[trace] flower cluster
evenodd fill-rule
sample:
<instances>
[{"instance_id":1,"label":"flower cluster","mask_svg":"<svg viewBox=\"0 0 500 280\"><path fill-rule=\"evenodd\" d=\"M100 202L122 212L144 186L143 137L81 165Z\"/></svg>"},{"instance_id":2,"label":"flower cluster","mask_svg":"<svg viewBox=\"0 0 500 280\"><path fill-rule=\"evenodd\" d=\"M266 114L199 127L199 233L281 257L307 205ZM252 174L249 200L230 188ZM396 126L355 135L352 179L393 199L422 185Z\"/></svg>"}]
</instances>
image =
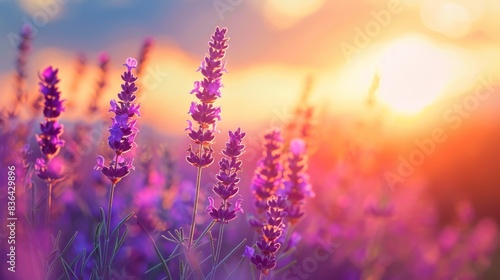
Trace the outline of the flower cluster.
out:
<instances>
[{"instance_id":1,"label":"flower cluster","mask_svg":"<svg viewBox=\"0 0 500 280\"><path fill-rule=\"evenodd\" d=\"M255 205L259 213L265 213L268 209L268 199L275 194L282 184L281 179L282 179L283 167L280 161L283 144L284 141L281 135L281 131L276 128L265 133L263 146L264 150L262 159L260 159L251 184L252 191L255 197Z\"/></svg>"},{"instance_id":2,"label":"flower cluster","mask_svg":"<svg viewBox=\"0 0 500 280\"><path fill-rule=\"evenodd\" d=\"M265 275L268 275L270 269L275 268L277 263L276 254L281 247L281 245L277 240L282 236L285 225L284 218L288 214L284 211L287 206L287 202L285 198L281 196L276 197L274 195L268 202L268 211L266 212L267 220L262 228L262 233L261 240L256 243L257 247L260 251L260 253L255 253L254 249L247 247L245 255L250 257L251 261L255 266L259 270Z\"/></svg>"},{"instance_id":3,"label":"flower cluster","mask_svg":"<svg viewBox=\"0 0 500 280\"><path fill-rule=\"evenodd\" d=\"M115 156L108 166L104 166L105 162L103 156L98 156L97 161L96 170L102 170L102 173L110 179L113 184L115 184L131 172L129 171L134 168L132 164L133 159L129 160L122 155L132 150L138 130L135 126L137 121L135 118L140 116L140 105L134 103L136 97L135 93L138 89L135 83L137 79L132 73L131 70L137 67L137 60L129 57L124 65L127 69L121 77L124 83L121 86L122 90L118 95L119 101L111 100L109 112L113 112L115 116L112 120L112 124L109 129L110 135L108 138L108 144L115 153Z\"/></svg>"},{"instance_id":4,"label":"flower cluster","mask_svg":"<svg viewBox=\"0 0 500 280\"><path fill-rule=\"evenodd\" d=\"M217 27L214 34L212 36L212 40L209 44L209 52L201 63L199 70L205 78L201 81L194 82L194 88L191 92L199 99L200 103L192 102L188 113L189 113L194 121L199 125L195 129L192 122L188 120L188 135L194 143L200 145L200 149L194 149L190 146L187 151L188 155L186 158L189 163L196 167L206 167L213 163L213 150L211 147L215 138L214 132L216 131L216 123L221 120L221 108L213 105L214 101L221 96L221 87L223 86L221 82L222 76L225 71L225 64L222 60L228 47L227 42L229 39L225 37L227 29Z\"/></svg>"},{"instance_id":5,"label":"flower cluster","mask_svg":"<svg viewBox=\"0 0 500 280\"><path fill-rule=\"evenodd\" d=\"M226 143L226 147L221 153L228 158L222 158L219 163L219 172L216 176L217 182L213 188L214 193L218 195L223 200L218 208L215 207L213 198L209 197L210 204L207 208L207 210L213 219L220 223L227 223L236 218L236 213L240 212L243 213L243 209L240 207L242 199L237 200L233 209L231 209L232 204L228 200L233 197L238 193L239 189L236 185L240 180L237 173L241 171L242 161L238 159L242 155L244 148L242 141L246 134L238 128L235 132L229 131L229 139Z\"/></svg>"},{"instance_id":6,"label":"flower cluster","mask_svg":"<svg viewBox=\"0 0 500 280\"><path fill-rule=\"evenodd\" d=\"M59 175L51 173L50 177L46 171L50 160L56 156L65 142L60 138L63 132L63 125L58 122L59 115L64 111L63 104L64 100L59 99L61 94L57 86L59 82L57 75L59 69L54 69L50 66L43 70L39 78L42 81L39 83L40 91L45 99L43 112L45 121L40 124L41 134L35 135L41 151L47 160L41 158L37 159L37 175L44 180L53 180L58 179Z\"/></svg>"},{"instance_id":7,"label":"flower cluster","mask_svg":"<svg viewBox=\"0 0 500 280\"><path fill-rule=\"evenodd\" d=\"M304 214L303 206L306 198L314 197L315 195L311 188L309 181L309 177L306 173L307 165L306 143L302 139L296 138L291 140L290 145L286 169L284 176L284 193L287 197L288 204L286 210L288 214L287 219L293 224L299 221Z\"/></svg>"}]
</instances>

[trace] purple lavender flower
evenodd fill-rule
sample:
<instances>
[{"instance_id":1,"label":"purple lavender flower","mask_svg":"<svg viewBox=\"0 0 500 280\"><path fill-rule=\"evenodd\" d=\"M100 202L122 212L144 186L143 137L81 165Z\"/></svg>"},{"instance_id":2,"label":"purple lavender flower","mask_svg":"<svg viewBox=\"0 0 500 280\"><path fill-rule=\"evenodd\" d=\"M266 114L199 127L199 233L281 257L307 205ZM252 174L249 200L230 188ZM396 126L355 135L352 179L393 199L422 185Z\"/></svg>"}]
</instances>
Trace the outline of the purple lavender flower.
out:
<instances>
[{"instance_id":1,"label":"purple lavender flower","mask_svg":"<svg viewBox=\"0 0 500 280\"><path fill-rule=\"evenodd\" d=\"M60 179L63 178L62 174L63 166L62 162L57 160L57 159L50 161L50 165L42 158L37 158L34 165L35 169L37 172L37 176L41 179L47 182L52 182Z\"/></svg>"},{"instance_id":2,"label":"purple lavender flower","mask_svg":"<svg viewBox=\"0 0 500 280\"><path fill-rule=\"evenodd\" d=\"M282 236L285 225L284 217L288 214L284 211L287 206L287 202L285 198L281 196L276 197L272 196L268 202L268 211L266 212L267 220L261 230L262 233L261 240L256 243L257 247L260 251L260 253L255 253L251 250L247 248L245 252L245 256L251 256L250 259L257 269L261 271L264 275L268 275L269 271L270 270L276 267L277 261L276 255L281 246L279 239Z\"/></svg>"},{"instance_id":3,"label":"purple lavender flower","mask_svg":"<svg viewBox=\"0 0 500 280\"><path fill-rule=\"evenodd\" d=\"M138 66L136 70L137 74L139 75L143 72L144 68L144 65L146 65L146 62L149 56L151 50L153 46L154 41L152 37L147 37L143 42L138 59Z\"/></svg>"},{"instance_id":4,"label":"purple lavender flower","mask_svg":"<svg viewBox=\"0 0 500 280\"><path fill-rule=\"evenodd\" d=\"M227 29L217 27L214 34L212 36L212 40L209 44L209 52L201 63L199 70L205 78L201 81L194 82L194 88L191 92L199 99L200 103L192 102L190 108L189 113L194 121L199 125L195 129L192 122L188 120L188 136L192 139L194 143L204 147L194 150L190 147L188 151L187 161L192 165L196 167L206 167L213 163L213 151L211 147L215 138L214 132L216 131L216 123L221 120L220 115L221 111L220 107L213 106L213 103L221 94L220 90L223 85L221 84L222 75L226 70L222 61L228 47L227 42L229 39L225 37Z\"/></svg>"},{"instance_id":5,"label":"purple lavender flower","mask_svg":"<svg viewBox=\"0 0 500 280\"><path fill-rule=\"evenodd\" d=\"M22 27L20 35L21 39L19 44L17 48L18 50L18 54L15 65L16 69L16 74L15 78L16 82L16 97L18 102L24 102L26 98L26 69L27 59L28 53L31 47L31 40L33 31L29 25L26 24Z\"/></svg>"},{"instance_id":6,"label":"purple lavender flower","mask_svg":"<svg viewBox=\"0 0 500 280\"><path fill-rule=\"evenodd\" d=\"M255 205L259 213L264 213L268 208L267 200L272 197L281 186L282 182L282 177L283 167L280 161L283 144L284 141L281 135L281 131L276 128L265 133L263 146L264 150L263 154L263 158L259 160L252 183L251 187L256 200L255 201ZM258 226L259 222L251 220L252 225Z\"/></svg>"},{"instance_id":7,"label":"purple lavender flower","mask_svg":"<svg viewBox=\"0 0 500 280\"><path fill-rule=\"evenodd\" d=\"M110 162L109 166L105 166L104 158L100 155L97 160L96 170L102 170L103 174L110 179L113 184L115 184L131 172L129 171L134 168L132 164L133 159L129 160L122 155L129 152L135 144L134 140L138 132L136 125L137 120L134 118L140 116L140 106L134 103L136 97L135 93L138 89L135 83L137 79L132 73L131 70L137 67L137 61L133 58L128 58L124 65L128 68L121 77L124 82L121 86L122 90L118 95L119 101L111 100L109 112L115 113L115 117L112 120L112 124L109 129L110 135L108 138L108 144L115 153L114 159Z\"/></svg>"},{"instance_id":8,"label":"purple lavender flower","mask_svg":"<svg viewBox=\"0 0 500 280\"><path fill-rule=\"evenodd\" d=\"M219 163L219 172L216 176L217 182L213 188L214 193L218 195L223 200L218 208L215 207L213 198L209 197L210 204L207 208L207 210L213 219L220 223L227 223L236 218L236 213L240 212L243 213L241 206L242 199L238 199L231 210L232 203L228 201L237 194L240 189L236 186L240 181L238 174L241 170L242 161L238 159L242 154L244 149L244 145L242 145L242 141L246 134L238 128L235 132L229 131L229 139L226 143L226 147L221 153L228 158L222 158Z\"/></svg>"},{"instance_id":9,"label":"purple lavender flower","mask_svg":"<svg viewBox=\"0 0 500 280\"><path fill-rule=\"evenodd\" d=\"M57 155L63 145L64 147L64 141L59 138L63 132L63 125L59 123L57 119L64 110L63 105L64 100L60 100L60 92L57 86L59 80L57 77L58 69L53 69L51 65L43 71L40 76L40 91L43 95L45 99L43 113L45 118L44 122L40 124L41 134L36 135L36 138L41 150L42 154L50 161L53 157Z\"/></svg>"},{"instance_id":10,"label":"purple lavender flower","mask_svg":"<svg viewBox=\"0 0 500 280\"><path fill-rule=\"evenodd\" d=\"M102 95L107 83L107 75L109 66L109 62L110 60L109 55L105 52L103 52L99 54L99 67L100 71L99 80L97 84L97 87L94 96L91 101L89 108L88 107L89 112L93 113L99 110L99 102L100 98Z\"/></svg>"},{"instance_id":11,"label":"purple lavender flower","mask_svg":"<svg viewBox=\"0 0 500 280\"><path fill-rule=\"evenodd\" d=\"M297 223L304 214L303 206L306 198L314 197L315 195L311 188L309 181L309 177L306 173L307 167L306 143L301 139L296 138L291 140L290 145L290 151L288 156L287 167L284 176L284 193L287 197L288 204L286 209L287 215L288 213L287 219L293 224Z\"/></svg>"}]
</instances>

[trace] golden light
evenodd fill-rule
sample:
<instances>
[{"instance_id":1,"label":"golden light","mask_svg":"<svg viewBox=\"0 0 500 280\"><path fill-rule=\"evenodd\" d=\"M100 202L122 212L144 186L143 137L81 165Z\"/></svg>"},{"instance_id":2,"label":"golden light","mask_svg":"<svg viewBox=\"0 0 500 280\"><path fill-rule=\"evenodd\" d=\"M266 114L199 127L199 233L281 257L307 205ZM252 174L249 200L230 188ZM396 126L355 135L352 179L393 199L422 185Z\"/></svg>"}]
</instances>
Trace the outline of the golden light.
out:
<instances>
[{"instance_id":1,"label":"golden light","mask_svg":"<svg viewBox=\"0 0 500 280\"><path fill-rule=\"evenodd\" d=\"M19 0L18 3L19 7L26 12L29 16L24 17L23 22L31 25L37 27L41 27L45 25L49 22L54 20L60 17L65 8L68 1L49 1L27 0Z\"/></svg>"},{"instance_id":2,"label":"golden light","mask_svg":"<svg viewBox=\"0 0 500 280\"><path fill-rule=\"evenodd\" d=\"M500 32L497 31L500 29L500 22L498 19L498 15L500 15L500 1L486 1L485 14L481 21L480 29L484 32L489 36L493 38L500 38Z\"/></svg>"},{"instance_id":3,"label":"golden light","mask_svg":"<svg viewBox=\"0 0 500 280\"><path fill-rule=\"evenodd\" d=\"M484 5L482 1L472 0L424 0L421 5L420 14L421 19L424 25L431 30L453 38L460 38L466 35L471 31L474 22L483 16L484 10Z\"/></svg>"},{"instance_id":4,"label":"golden light","mask_svg":"<svg viewBox=\"0 0 500 280\"><path fill-rule=\"evenodd\" d=\"M275 27L282 28L287 28L291 26L301 19L305 17L310 15L319 10L325 1L326 0L310 0L306 1L300 0L269 0L264 2L263 8L264 13L268 19Z\"/></svg>"},{"instance_id":5,"label":"golden light","mask_svg":"<svg viewBox=\"0 0 500 280\"><path fill-rule=\"evenodd\" d=\"M388 46L381 56L378 68L378 73L380 76L380 83L377 95L380 101L384 103L399 113L410 114L415 114L421 111L434 102L444 93L451 88L452 84L464 74L460 70L465 64L451 52L444 49L441 49L427 39L417 36L410 36L399 40Z\"/></svg>"}]
</instances>

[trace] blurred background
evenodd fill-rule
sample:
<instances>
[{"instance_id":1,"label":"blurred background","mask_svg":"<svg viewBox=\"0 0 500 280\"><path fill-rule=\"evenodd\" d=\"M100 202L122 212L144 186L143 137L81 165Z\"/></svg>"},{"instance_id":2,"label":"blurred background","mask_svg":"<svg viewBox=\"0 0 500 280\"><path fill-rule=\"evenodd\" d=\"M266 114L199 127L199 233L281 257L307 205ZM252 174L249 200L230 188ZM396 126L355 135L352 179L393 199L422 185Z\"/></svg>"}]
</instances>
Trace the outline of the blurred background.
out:
<instances>
[{"instance_id":1,"label":"blurred background","mask_svg":"<svg viewBox=\"0 0 500 280\"><path fill-rule=\"evenodd\" d=\"M218 128L224 137L227 130L241 127L248 132L247 149L248 168L252 169L260 154L260 137L267 128L292 124L304 104L314 109L310 172L317 197L315 205L326 209L338 203L336 193L342 184L338 174L369 177L362 185L367 192L376 187L389 194L416 188L436 204L439 223L452 221L457 204L468 201L479 219L489 217L499 223L500 167L500 117L498 110L500 103L500 1L486 0L358 0L354 1L298 0L184 0L175 1L98 0L0 0L0 101L4 108L14 99L14 63L20 38L19 33L23 25L30 25L33 31L32 44L27 65L27 91L31 100L37 96L37 73L50 64L60 69L61 89L68 108L61 121L69 123L84 119L100 76L99 61L104 51L110 58L104 95L99 102L105 113L109 99L118 93L123 61L130 56L138 57L145 39L154 41L141 76L141 125L150 135L164 135L181 171L187 165L183 159L187 140L184 133L193 84L201 76L196 71L207 48L207 42L216 26L227 27L230 37L223 96L218 102L223 112ZM496 250L482 279L498 279L500 272L500 253ZM185 174L179 173L180 181L194 175L192 169ZM252 173L248 171L241 187L249 184ZM357 172L349 173L348 165L356 165ZM310 208L311 212L321 216L321 209Z\"/></svg>"}]
</instances>

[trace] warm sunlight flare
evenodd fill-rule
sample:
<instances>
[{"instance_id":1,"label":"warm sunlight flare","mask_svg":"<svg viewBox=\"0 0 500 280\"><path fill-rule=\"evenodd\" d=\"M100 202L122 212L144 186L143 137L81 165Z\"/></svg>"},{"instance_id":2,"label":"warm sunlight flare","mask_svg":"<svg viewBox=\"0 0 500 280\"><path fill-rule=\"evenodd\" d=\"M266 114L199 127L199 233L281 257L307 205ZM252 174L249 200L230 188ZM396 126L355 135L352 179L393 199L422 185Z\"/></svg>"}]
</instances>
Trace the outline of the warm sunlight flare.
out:
<instances>
[{"instance_id":1,"label":"warm sunlight flare","mask_svg":"<svg viewBox=\"0 0 500 280\"><path fill-rule=\"evenodd\" d=\"M456 78L454 66L456 63L453 56L447 51L439 49L429 41L423 38L415 36L411 36L399 40L389 45L383 53L380 59L378 70L380 77L380 85L378 95L382 102L386 104L399 113L414 114L419 112L434 102L451 84Z\"/></svg>"},{"instance_id":2,"label":"warm sunlight flare","mask_svg":"<svg viewBox=\"0 0 500 280\"><path fill-rule=\"evenodd\" d=\"M460 38L468 34L471 30L473 22L483 15L484 6L482 1L476 1L468 0L458 1L440 0L438 1L432 0L423 1L420 11L420 14L423 24L432 31L440 33L453 38Z\"/></svg>"},{"instance_id":3,"label":"warm sunlight flare","mask_svg":"<svg viewBox=\"0 0 500 280\"><path fill-rule=\"evenodd\" d=\"M279 28L287 28L291 26L299 20L316 12L323 4L325 0L311 0L307 1L297 0L269 0L265 2L264 7L265 14L267 15L272 24Z\"/></svg>"}]
</instances>

